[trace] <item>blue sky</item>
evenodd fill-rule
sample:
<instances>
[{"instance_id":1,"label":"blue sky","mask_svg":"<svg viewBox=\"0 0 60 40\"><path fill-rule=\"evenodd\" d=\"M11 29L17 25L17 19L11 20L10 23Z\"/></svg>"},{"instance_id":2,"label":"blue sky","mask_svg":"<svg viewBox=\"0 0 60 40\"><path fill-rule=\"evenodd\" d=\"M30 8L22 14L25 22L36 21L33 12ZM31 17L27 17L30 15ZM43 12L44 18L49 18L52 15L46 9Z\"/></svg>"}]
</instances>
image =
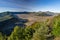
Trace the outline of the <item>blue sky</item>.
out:
<instances>
[{"instance_id":1,"label":"blue sky","mask_svg":"<svg viewBox=\"0 0 60 40\"><path fill-rule=\"evenodd\" d=\"M60 0L0 0L0 12L7 11L49 11L56 12L60 12Z\"/></svg>"}]
</instances>

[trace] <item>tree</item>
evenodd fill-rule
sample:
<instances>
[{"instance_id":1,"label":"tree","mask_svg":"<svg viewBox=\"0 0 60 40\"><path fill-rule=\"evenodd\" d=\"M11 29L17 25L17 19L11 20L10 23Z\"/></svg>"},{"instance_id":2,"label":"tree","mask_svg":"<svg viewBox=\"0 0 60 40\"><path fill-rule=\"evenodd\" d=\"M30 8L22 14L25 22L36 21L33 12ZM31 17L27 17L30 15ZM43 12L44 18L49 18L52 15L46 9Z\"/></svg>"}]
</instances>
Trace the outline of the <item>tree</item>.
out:
<instances>
[{"instance_id":1,"label":"tree","mask_svg":"<svg viewBox=\"0 0 60 40\"><path fill-rule=\"evenodd\" d=\"M2 33L0 33L0 40L6 40L6 36L2 35Z\"/></svg>"},{"instance_id":2,"label":"tree","mask_svg":"<svg viewBox=\"0 0 60 40\"><path fill-rule=\"evenodd\" d=\"M34 33L32 40L46 40L48 31L49 31L47 26L44 24L40 26L38 30Z\"/></svg>"},{"instance_id":3,"label":"tree","mask_svg":"<svg viewBox=\"0 0 60 40\"><path fill-rule=\"evenodd\" d=\"M52 33L54 36L60 36L60 15L55 17L54 18L54 19L52 23L52 30L53 28Z\"/></svg>"},{"instance_id":4,"label":"tree","mask_svg":"<svg viewBox=\"0 0 60 40\"><path fill-rule=\"evenodd\" d=\"M46 36L44 35L46 35L48 31L48 26L47 28L45 21L44 23L42 22L36 22L30 26L22 27L17 26L15 27L13 32L12 33L8 38L8 40L31 40L36 38L34 37L39 37L37 40L41 38L41 40L45 39Z\"/></svg>"},{"instance_id":5,"label":"tree","mask_svg":"<svg viewBox=\"0 0 60 40\"><path fill-rule=\"evenodd\" d=\"M32 40L30 39L34 36L32 35L37 31L35 30L39 30L38 29L41 25L41 23L40 22L36 22L30 26L26 27L25 30L25 36L26 34L25 39L28 40Z\"/></svg>"},{"instance_id":6,"label":"tree","mask_svg":"<svg viewBox=\"0 0 60 40\"><path fill-rule=\"evenodd\" d=\"M24 38L24 34L23 36L24 30L24 29L18 26L17 25L14 29L14 30L10 36L9 38L8 36L8 40L23 40Z\"/></svg>"}]
</instances>

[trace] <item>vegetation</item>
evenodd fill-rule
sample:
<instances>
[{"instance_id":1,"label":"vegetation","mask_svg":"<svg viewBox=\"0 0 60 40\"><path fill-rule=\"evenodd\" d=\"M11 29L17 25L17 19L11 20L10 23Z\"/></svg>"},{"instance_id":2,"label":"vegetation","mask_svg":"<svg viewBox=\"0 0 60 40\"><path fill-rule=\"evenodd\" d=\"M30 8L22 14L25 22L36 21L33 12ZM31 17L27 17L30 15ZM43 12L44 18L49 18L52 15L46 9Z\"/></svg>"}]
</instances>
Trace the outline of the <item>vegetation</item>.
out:
<instances>
[{"instance_id":1,"label":"vegetation","mask_svg":"<svg viewBox=\"0 0 60 40\"><path fill-rule=\"evenodd\" d=\"M30 40L33 36L33 32L34 34L35 30L38 26L39 28L39 23L34 23L32 26L24 28L17 26L15 27L13 32L12 33L8 38L8 40ZM36 27L36 28L32 28L35 27Z\"/></svg>"},{"instance_id":2,"label":"vegetation","mask_svg":"<svg viewBox=\"0 0 60 40\"><path fill-rule=\"evenodd\" d=\"M4 35L3 36L1 32L0 35L0 40L6 40L7 37Z\"/></svg>"},{"instance_id":3,"label":"vegetation","mask_svg":"<svg viewBox=\"0 0 60 40\"><path fill-rule=\"evenodd\" d=\"M48 28L45 24L44 22L42 26L42 23L38 22L37 22L35 23L30 26L23 28L25 27L21 27L17 26L15 27L13 32L12 33L8 38L8 40L35 40L35 39L35 35L37 39L36 40L41 40L39 39L44 40L46 39L46 35L48 31Z\"/></svg>"},{"instance_id":4,"label":"vegetation","mask_svg":"<svg viewBox=\"0 0 60 40\"><path fill-rule=\"evenodd\" d=\"M47 34L49 30L48 31L48 27L44 24L38 28L34 34L32 40L47 40L46 37L47 39Z\"/></svg>"},{"instance_id":5,"label":"vegetation","mask_svg":"<svg viewBox=\"0 0 60 40\"><path fill-rule=\"evenodd\" d=\"M52 25L53 27L51 28L53 28L52 32L54 36L60 36L60 15L58 16L56 16L53 21Z\"/></svg>"},{"instance_id":6,"label":"vegetation","mask_svg":"<svg viewBox=\"0 0 60 40\"><path fill-rule=\"evenodd\" d=\"M4 34L0 33L0 40L45 40L49 39L53 36L56 37L60 37L60 15L59 15L55 17L54 16L52 23L49 25L47 25L47 24L49 20L48 18L47 21L43 22L36 22L29 26L22 27L18 26L15 27L10 36L5 36ZM49 26L51 26L52 30L50 30Z\"/></svg>"},{"instance_id":7,"label":"vegetation","mask_svg":"<svg viewBox=\"0 0 60 40\"><path fill-rule=\"evenodd\" d=\"M10 36L7 37L7 40L47 40L47 36L49 31L49 29L47 25L47 23L48 21L44 22L36 22L30 26L24 27L16 26L12 32ZM2 40L3 35L1 38Z\"/></svg>"},{"instance_id":8,"label":"vegetation","mask_svg":"<svg viewBox=\"0 0 60 40\"><path fill-rule=\"evenodd\" d=\"M23 40L24 36L24 29L20 27L16 26L14 29L14 30L10 36L9 35L8 40Z\"/></svg>"}]
</instances>

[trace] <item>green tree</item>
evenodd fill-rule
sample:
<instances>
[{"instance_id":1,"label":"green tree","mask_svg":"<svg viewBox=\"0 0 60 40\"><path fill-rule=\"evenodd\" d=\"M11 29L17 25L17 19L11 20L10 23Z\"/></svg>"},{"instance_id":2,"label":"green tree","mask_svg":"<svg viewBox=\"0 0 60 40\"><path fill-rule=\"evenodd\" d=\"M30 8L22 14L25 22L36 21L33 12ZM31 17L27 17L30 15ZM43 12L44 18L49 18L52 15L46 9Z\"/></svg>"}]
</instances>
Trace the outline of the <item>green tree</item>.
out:
<instances>
[{"instance_id":1,"label":"green tree","mask_svg":"<svg viewBox=\"0 0 60 40\"><path fill-rule=\"evenodd\" d=\"M32 40L46 40L48 31L49 31L47 26L45 26L47 25L43 23L39 28L34 34Z\"/></svg>"},{"instance_id":2,"label":"green tree","mask_svg":"<svg viewBox=\"0 0 60 40\"><path fill-rule=\"evenodd\" d=\"M14 30L10 36L9 38L8 36L8 40L24 40L24 34L23 36L24 30L24 29L18 26L17 25L14 29Z\"/></svg>"},{"instance_id":3,"label":"green tree","mask_svg":"<svg viewBox=\"0 0 60 40\"><path fill-rule=\"evenodd\" d=\"M54 19L52 23L52 30L53 28L52 33L54 36L60 36L60 15L55 17L54 18Z\"/></svg>"},{"instance_id":4,"label":"green tree","mask_svg":"<svg viewBox=\"0 0 60 40\"><path fill-rule=\"evenodd\" d=\"M0 35L0 40L6 40L6 36L4 34L3 36L1 32Z\"/></svg>"},{"instance_id":5,"label":"green tree","mask_svg":"<svg viewBox=\"0 0 60 40\"><path fill-rule=\"evenodd\" d=\"M41 33L41 39L42 38L46 36L44 36L45 34L45 32L46 34L48 30L47 29L45 21L43 25L43 22L36 22L30 26L22 27L16 26L14 29L14 30L8 38L8 40L29 40L33 39L35 35L36 33L36 37L38 35L40 35L40 34L37 33ZM40 37L40 36L39 36L39 37ZM32 37L33 37L33 38L32 38Z\"/></svg>"},{"instance_id":6,"label":"green tree","mask_svg":"<svg viewBox=\"0 0 60 40\"><path fill-rule=\"evenodd\" d=\"M40 22L36 22L30 26L26 27L25 30L25 36L26 34L25 39L27 40L31 40L32 36L33 38L33 32L34 34L37 29L38 31L38 29L41 25L41 23Z\"/></svg>"}]
</instances>

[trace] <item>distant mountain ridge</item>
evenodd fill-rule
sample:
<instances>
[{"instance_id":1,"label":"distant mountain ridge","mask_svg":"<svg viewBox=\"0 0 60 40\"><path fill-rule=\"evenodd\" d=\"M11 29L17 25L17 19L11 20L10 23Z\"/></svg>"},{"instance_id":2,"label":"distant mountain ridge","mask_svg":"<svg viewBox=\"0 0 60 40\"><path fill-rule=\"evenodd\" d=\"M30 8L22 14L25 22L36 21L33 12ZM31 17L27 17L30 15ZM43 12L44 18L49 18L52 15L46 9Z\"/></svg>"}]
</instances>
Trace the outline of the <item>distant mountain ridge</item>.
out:
<instances>
[{"instance_id":1,"label":"distant mountain ridge","mask_svg":"<svg viewBox=\"0 0 60 40\"><path fill-rule=\"evenodd\" d=\"M56 13L48 11L44 12L40 11L38 12L4 12L0 13L0 17L5 15L9 15L18 14L31 14L29 13L39 15L42 16L40 15L46 16L44 15L49 16L58 15Z\"/></svg>"},{"instance_id":2,"label":"distant mountain ridge","mask_svg":"<svg viewBox=\"0 0 60 40\"><path fill-rule=\"evenodd\" d=\"M47 11L45 12L40 11L35 13L37 14L35 15L42 16L52 16L56 14L57 13Z\"/></svg>"}]
</instances>

